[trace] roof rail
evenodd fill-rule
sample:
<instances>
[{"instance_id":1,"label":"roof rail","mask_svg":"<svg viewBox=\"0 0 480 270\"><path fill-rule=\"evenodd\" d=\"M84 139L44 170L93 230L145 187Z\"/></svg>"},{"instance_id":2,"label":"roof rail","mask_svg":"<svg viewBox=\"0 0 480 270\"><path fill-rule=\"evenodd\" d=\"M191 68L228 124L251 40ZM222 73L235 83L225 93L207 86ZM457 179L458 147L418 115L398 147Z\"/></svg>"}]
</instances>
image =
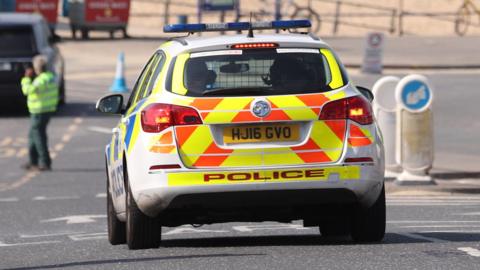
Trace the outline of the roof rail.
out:
<instances>
[{"instance_id":1,"label":"roof rail","mask_svg":"<svg viewBox=\"0 0 480 270\"><path fill-rule=\"evenodd\" d=\"M184 46L187 46L188 44L188 43L185 39L184 37L175 37L171 38L168 40L178 42Z\"/></svg>"}]
</instances>

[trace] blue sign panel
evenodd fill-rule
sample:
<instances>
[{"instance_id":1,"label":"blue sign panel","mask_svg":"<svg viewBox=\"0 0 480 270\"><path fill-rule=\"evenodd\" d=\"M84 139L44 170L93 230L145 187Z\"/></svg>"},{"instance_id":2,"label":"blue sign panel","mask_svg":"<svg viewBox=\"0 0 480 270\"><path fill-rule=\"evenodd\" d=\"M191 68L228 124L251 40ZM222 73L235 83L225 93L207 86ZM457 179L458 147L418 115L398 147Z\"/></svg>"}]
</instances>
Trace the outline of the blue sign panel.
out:
<instances>
[{"instance_id":1,"label":"blue sign panel","mask_svg":"<svg viewBox=\"0 0 480 270\"><path fill-rule=\"evenodd\" d=\"M200 1L200 5L199 5L202 10L209 11L218 11L235 10L236 2L236 0L198 0Z\"/></svg>"},{"instance_id":2,"label":"blue sign panel","mask_svg":"<svg viewBox=\"0 0 480 270\"><path fill-rule=\"evenodd\" d=\"M401 100L405 107L410 110L415 111L419 111L424 109L429 106L432 97L431 90L427 84L422 81L418 80L412 80L404 85L401 91Z\"/></svg>"}]
</instances>

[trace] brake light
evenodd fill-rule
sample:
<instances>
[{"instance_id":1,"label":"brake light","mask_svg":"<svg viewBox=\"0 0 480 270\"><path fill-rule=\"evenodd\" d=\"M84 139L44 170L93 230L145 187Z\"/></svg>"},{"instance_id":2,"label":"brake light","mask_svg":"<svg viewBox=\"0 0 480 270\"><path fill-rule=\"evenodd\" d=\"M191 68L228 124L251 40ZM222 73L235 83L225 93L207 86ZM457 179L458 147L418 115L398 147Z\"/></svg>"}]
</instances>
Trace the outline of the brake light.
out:
<instances>
[{"instance_id":1,"label":"brake light","mask_svg":"<svg viewBox=\"0 0 480 270\"><path fill-rule=\"evenodd\" d=\"M373 115L371 106L369 102L360 96L355 96L349 98L333 101L328 103L323 107L320 115L319 120L349 119L363 125L373 124Z\"/></svg>"},{"instance_id":2,"label":"brake light","mask_svg":"<svg viewBox=\"0 0 480 270\"><path fill-rule=\"evenodd\" d=\"M143 131L151 133L156 133L161 131L167 128L172 126L185 125L189 125L202 124L202 121L197 111L193 108L175 105L154 103L148 106L141 112L141 122Z\"/></svg>"},{"instance_id":3,"label":"brake light","mask_svg":"<svg viewBox=\"0 0 480 270\"><path fill-rule=\"evenodd\" d=\"M230 47L233 49L256 49L273 48L277 48L278 46L278 44L274 43L247 43L243 44L235 44Z\"/></svg>"}]
</instances>

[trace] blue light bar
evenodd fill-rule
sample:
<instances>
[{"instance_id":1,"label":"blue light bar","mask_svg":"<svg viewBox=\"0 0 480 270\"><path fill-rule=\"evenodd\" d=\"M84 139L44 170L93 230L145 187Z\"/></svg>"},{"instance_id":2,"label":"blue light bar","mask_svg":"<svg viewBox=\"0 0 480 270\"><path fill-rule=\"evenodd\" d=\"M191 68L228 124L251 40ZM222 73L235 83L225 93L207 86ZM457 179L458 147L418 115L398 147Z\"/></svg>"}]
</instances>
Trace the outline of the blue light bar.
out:
<instances>
[{"instance_id":1,"label":"blue light bar","mask_svg":"<svg viewBox=\"0 0 480 270\"><path fill-rule=\"evenodd\" d=\"M165 33L190 33L203 32L226 31L239 31L252 29L253 30L281 29L307 28L311 27L311 22L308 20L280 20L278 21L252 22L254 23L246 22L218 23L214 24L171 24L165 25L163 29Z\"/></svg>"}]
</instances>

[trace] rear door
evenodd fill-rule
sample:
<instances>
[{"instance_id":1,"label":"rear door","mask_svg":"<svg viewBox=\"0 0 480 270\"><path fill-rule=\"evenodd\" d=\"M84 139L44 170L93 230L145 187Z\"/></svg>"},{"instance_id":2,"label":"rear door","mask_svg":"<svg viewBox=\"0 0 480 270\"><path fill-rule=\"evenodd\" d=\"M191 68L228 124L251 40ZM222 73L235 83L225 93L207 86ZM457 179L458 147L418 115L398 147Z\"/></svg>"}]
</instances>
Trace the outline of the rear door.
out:
<instances>
[{"instance_id":1,"label":"rear door","mask_svg":"<svg viewBox=\"0 0 480 270\"><path fill-rule=\"evenodd\" d=\"M345 142L346 120L319 120L320 109L330 101L345 97L345 93L341 90L334 91L347 83L333 54L327 49L315 49L293 48L288 50L275 49L250 51L235 50L200 53L184 54L177 57L173 73L172 92L185 96L177 103L197 108L203 121L203 125L179 126L175 127L178 151L185 166L195 168L279 166L334 163L341 157ZM190 89L196 87L203 76L203 89ZM205 69L196 72L191 69ZM179 77L178 72L184 74Z\"/></svg>"}]
</instances>

